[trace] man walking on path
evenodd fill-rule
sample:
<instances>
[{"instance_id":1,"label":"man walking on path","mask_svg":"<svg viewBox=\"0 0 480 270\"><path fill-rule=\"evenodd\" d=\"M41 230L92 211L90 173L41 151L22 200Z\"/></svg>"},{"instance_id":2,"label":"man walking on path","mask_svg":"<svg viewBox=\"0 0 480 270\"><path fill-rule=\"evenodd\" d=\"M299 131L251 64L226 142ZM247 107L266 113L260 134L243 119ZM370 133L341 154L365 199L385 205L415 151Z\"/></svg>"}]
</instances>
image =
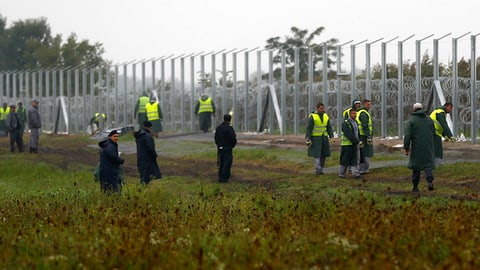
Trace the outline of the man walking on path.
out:
<instances>
[{"instance_id":1,"label":"man walking on path","mask_svg":"<svg viewBox=\"0 0 480 270\"><path fill-rule=\"evenodd\" d=\"M433 181L434 180L433 171L435 167L434 154L434 148L433 143L435 135L435 130L434 123L430 117L426 113L421 103L415 103L413 106L413 112L407 124L404 139L404 146L405 154L409 156L408 168L412 170L412 179L413 187L412 191L417 192L419 191L418 186L420 179L420 175L421 171L425 171L429 191L434 190Z\"/></svg>"}]
</instances>

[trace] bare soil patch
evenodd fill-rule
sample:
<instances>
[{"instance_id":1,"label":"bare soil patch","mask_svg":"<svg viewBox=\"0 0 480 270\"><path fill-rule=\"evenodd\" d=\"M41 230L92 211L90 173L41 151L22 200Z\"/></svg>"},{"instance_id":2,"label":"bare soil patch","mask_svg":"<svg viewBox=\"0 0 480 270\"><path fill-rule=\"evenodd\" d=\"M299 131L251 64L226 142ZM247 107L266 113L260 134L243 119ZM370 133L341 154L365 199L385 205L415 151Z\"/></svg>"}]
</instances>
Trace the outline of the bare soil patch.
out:
<instances>
[{"instance_id":1,"label":"bare soil patch","mask_svg":"<svg viewBox=\"0 0 480 270\"><path fill-rule=\"evenodd\" d=\"M59 156L53 161L59 168L68 169L74 164L92 168L98 163L98 148L92 147L96 145L98 141L92 140L91 145L82 145L72 144L69 135L42 135L41 140L40 154L36 155L28 153L28 147L23 155L43 161L48 162L52 155ZM216 179L217 173L216 166L209 160L198 160L182 157L174 157L162 155L158 159L163 174L170 176L192 176L207 179ZM305 141L303 135L288 135L284 136L274 135L260 135L238 134L239 146L256 146L295 149L305 149ZM274 169L287 177L300 174L295 167L271 168L263 164L254 164L235 160L235 171L248 171L248 174L232 175L232 181L260 185L268 185L268 182L279 179L259 179L254 176L250 177L247 175L257 175L264 171ZM480 145L466 142L458 142L454 143L444 143L445 159L451 162L474 161L480 161ZM374 138L375 152L392 153L398 153L401 149L402 140ZM138 176L136 165L135 142L128 142L128 151L121 155L127 160L124 169L126 175L134 178ZM446 179L444 185L467 188L472 191L471 199L479 199L478 192L480 188L480 181L467 179L463 181L450 182ZM171 136L175 140L188 140L211 141L211 135L195 134L186 136ZM377 178L374 173L367 176L369 181L379 181L384 182L404 180L409 181L408 179L399 179L400 176L387 178L383 177ZM3 136L0 140L0 146L4 154L9 154L9 139ZM339 151L340 147L339 138L331 145L332 151ZM29 142L27 135L24 142Z\"/></svg>"}]
</instances>

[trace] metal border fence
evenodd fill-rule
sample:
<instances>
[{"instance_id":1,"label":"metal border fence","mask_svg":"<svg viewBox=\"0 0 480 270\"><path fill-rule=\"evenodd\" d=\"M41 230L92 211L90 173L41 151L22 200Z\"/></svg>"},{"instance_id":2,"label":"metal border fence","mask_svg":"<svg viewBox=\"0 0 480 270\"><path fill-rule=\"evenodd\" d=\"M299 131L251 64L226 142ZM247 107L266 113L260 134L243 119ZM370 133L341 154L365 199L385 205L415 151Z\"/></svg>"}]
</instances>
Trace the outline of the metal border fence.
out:
<instances>
[{"instance_id":1,"label":"metal border fence","mask_svg":"<svg viewBox=\"0 0 480 270\"><path fill-rule=\"evenodd\" d=\"M391 42L399 38L384 42L380 39L371 42L367 40L356 43L350 41L336 46L337 64L331 70L324 62L320 69L322 80L314 82L313 69L310 64L308 81L300 81L298 76L293 76L293 81L289 81L286 75L285 52L281 52L281 64L274 64L273 59L274 52L260 49L225 50L166 56L99 67L54 67L46 69L15 71L0 71L0 101L11 105L21 101L28 107L33 99L39 99L43 130L48 132L85 133L92 115L96 112L107 114L107 121L101 124L101 128L111 128L136 125L134 111L138 97L144 92L158 97L164 115L163 122L165 132L178 133L193 132L197 130L197 120L194 113L195 103L201 94L207 94L213 99L217 108L213 123L218 125L224 113L233 112L233 125L240 132L263 132L279 134L300 134L304 132L305 121L317 102L323 102L338 131L341 125L341 112L357 98L372 100L371 114L374 121L374 134L381 137L394 136L402 137L404 132L404 122L408 119L412 104L416 102L426 103L431 92L434 81L440 81L446 99L454 104L452 115L454 136L464 135L476 144L479 121L479 88L476 67L476 35L470 36L470 60L471 78L458 77L458 41L470 33L451 39L451 76L441 77L439 73L439 41L448 35L433 40L433 77L422 77L421 64L422 43L431 36L415 41L416 77L405 77L402 71L406 59L404 55L404 43L413 36L397 42L396 46ZM380 42L381 79L371 79L372 46ZM387 55L387 48L395 48L399 73L396 78L387 78ZM365 46L364 78L360 78L357 70L360 57L356 50L361 46ZM269 91L275 91L280 110L279 117L274 113L272 96ZM281 79L275 79L273 73L275 67L280 67ZM350 70L345 72L341 65L350 60ZM345 47L350 44L349 59L344 55ZM336 72L336 79L326 79L331 71ZM309 64L314 54L310 47L308 57ZM323 59L327 59L327 51L323 50ZM296 74L299 63L294 62ZM439 100L435 99L433 104L438 105ZM300 48L294 48L296 54Z\"/></svg>"}]
</instances>

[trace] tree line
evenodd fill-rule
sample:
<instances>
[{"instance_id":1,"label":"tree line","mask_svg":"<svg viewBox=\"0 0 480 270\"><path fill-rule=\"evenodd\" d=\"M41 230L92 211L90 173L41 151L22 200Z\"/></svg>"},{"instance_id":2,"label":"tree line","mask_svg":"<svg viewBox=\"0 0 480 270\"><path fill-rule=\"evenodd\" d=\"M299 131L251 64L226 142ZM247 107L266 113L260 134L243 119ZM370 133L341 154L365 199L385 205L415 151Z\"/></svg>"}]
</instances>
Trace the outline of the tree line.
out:
<instances>
[{"instance_id":1,"label":"tree line","mask_svg":"<svg viewBox=\"0 0 480 270\"><path fill-rule=\"evenodd\" d=\"M0 71L15 70L19 71L26 70L33 70L60 67L97 66L106 64L108 61L103 58L104 49L101 43L97 42L92 44L87 40L79 40L76 34L72 33L64 40L60 34L53 35L46 18L30 19L14 21L9 28L7 25L7 19L0 14Z\"/></svg>"}]
</instances>

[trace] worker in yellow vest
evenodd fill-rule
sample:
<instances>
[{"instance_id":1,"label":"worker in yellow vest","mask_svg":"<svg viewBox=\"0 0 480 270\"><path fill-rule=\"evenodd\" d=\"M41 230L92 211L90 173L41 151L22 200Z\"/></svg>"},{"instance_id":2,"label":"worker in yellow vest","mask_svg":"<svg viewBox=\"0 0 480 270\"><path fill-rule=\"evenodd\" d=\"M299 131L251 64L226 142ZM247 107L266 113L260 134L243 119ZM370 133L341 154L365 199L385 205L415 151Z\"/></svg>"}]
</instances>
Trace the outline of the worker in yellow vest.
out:
<instances>
[{"instance_id":1,"label":"worker in yellow vest","mask_svg":"<svg viewBox=\"0 0 480 270\"><path fill-rule=\"evenodd\" d=\"M208 132L210 127L212 126L211 117L215 112L215 106L213 100L209 97L207 95L203 94L198 101L195 108L195 114L198 114L199 118L199 126L201 130L205 133L207 133Z\"/></svg>"},{"instance_id":2,"label":"worker in yellow vest","mask_svg":"<svg viewBox=\"0 0 480 270\"><path fill-rule=\"evenodd\" d=\"M356 110L357 112L360 109L361 105L361 101L357 99L355 99L350 107L348 107L344 110L342 114L345 120L349 119L350 117L349 113L352 108Z\"/></svg>"},{"instance_id":3,"label":"worker in yellow vest","mask_svg":"<svg viewBox=\"0 0 480 270\"><path fill-rule=\"evenodd\" d=\"M342 123L341 138L340 168L339 173L339 177L344 178L348 168L351 168L351 172L354 178L357 179L361 178L358 165L360 157L360 150L362 143L359 138L359 133L358 124L356 120L356 115L357 113L356 108L353 107L348 111L349 117Z\"/></svg>"},{"instance_id":4,"label":"worker in yellow vest","mask_svg":"<svg viewBox=\"0 0 480 270\"><path fill-rule=\"evenodd\" d=\"M8 130L6 126L6 122L5 121L7 116L10 112L10 108L6 102L4 102L2 107L0 109L0 134L7 137L8 135Z\"/></svg>"},{"instance_id":5,"label":"worker in yellow vest","mask_svg":"<svg viewBox=\"0 0 480 270\"><path fill-rule=\"evenodd\" d=\"M373 124L371 116L369 112L371 105L371 100L365 99L362 103L362 107L357 112L356 119L358 124L359 132L359 137L362 142L363 146L360 151L360 161L359 166L360 174L368 174L370 165L369 161L371 157L373 157L374 152L373 137Z\"/></svg>"},{"instance_id":6,"label":"worker in yellow vest","mask_svg":"<svg viewBox=\"0 0 480 270\"><path fill-rule=\"evenodd\" d=\"M16 110L21 126L20 131L19 130L20 136L24 137L23 136L24 132L27 121L27 112L25 107L24 107L22 102L18 102L18 106Z\"/></svg>"},{"instance_id":7,"label":"worker in yellow vest","mask_svg":"<svg viewBox=\"0 0 480 270\"><path fill-rule=\"evenodd\" d=\"M136 105L134 110L134 114L136 117L137 122L141 128L143 127L143 123L146 121L147 121L146 109L146 105L148 104L150 100L147 94L144 92L139 98Z\"/></svg>"},{"instance_id":8,"label":"worker in yellow vest","mask_svg":"<svg viewBox=\"0 0 480 270\"><path fill-rule=\"evenodd\" d=\"M434 110L430 115L430 117L434 122L435 131L434 144L435 161L435 165L438 166L442 163L443 159L443 152L442 137L445 137L449 141L454 141L452 133L447 123L446 118L446 114L451 112L453 108L453 103L448 102Z\"/></svg>"},{"instance_id":9,"label":"worker in yellow vest","mask_svg":"<svg viewBox=\"0 0 480 270\"><path fill-rule=\"evenodd\" d=\"M329 140L334 136L332 127L330 123L329 116L325 112L324 103L318 103L315 111L311 113L307 120L306 135L305 134L306 143L308 147L308 156L313 157L315 170L316 175L320 175L324 174L323 169L325 166L326 157L329 157L331 154Z\"/></svg>"},{"instance_id":10,"label":"worker in yellow vest","mask_svg":"<svg viewBox=\"0 0 480 270\"><path fill-rule=\"evenodd\" d=\"M162 122L163 116L162 111L158 102L157 99L152 97L149 101L151 102L146 104L146 108L147 120L151 122L152 126L152 135L159 136L159 133L163 131Z\"/></svg>"},{"instance_id":11,"label":"worker in yellow vest","mask_svg":"<svg viewBox=\"0 0 480 270\"><path fill-rule=\"evenodd\" d=\"M100 129L100 117L104 126L105 126L106 120L107 119L106 114L102 113L101 114L97 112L96 111L90 120L90 134L93 135L97 133Z\"/></svg>"}]
</instances>

